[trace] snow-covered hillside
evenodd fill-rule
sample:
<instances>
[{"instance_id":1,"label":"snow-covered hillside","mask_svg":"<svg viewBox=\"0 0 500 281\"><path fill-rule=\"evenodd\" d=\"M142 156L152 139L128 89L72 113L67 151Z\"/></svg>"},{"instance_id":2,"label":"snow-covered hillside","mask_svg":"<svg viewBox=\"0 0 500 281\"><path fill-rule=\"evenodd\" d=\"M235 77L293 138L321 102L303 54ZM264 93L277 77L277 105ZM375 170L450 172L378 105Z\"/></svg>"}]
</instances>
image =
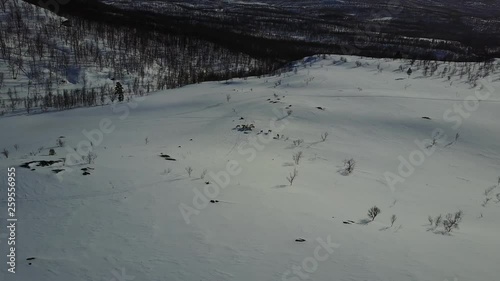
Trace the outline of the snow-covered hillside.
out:
<instances>
[{"instance_id":1,"label":"snow-covered hillside","mask_svg":"<svg viewBox=\"0 0 500 281\"><path fill-rule=\"evenodd\" d=\"M423 76L424 67L404 61L347 57L344 63L339 56L317 56L297 63L296 68L277 76L204 83L156 93L127 103L38 114L0 117L0 149L9 150L9 157L0 156L0 217L3 226L7 218L7 167L16 167L17 197L17 259L16 274L7 273L6 227L2 227L0 239L0 279L12 281L120 280L155 281L220 280L253 281L259 280L420 281L466 280L489 281L498 279L500 215L500 121L499 72L493 74L474 89L456 74L438 75L449 65L442 63L432 76ZM463 210L463 218L457 229L445 234L442 223L436 228L429 225L428 216L445 215ZM352 158L355 162L354 172L345 176L343 161ZM366 213L374 205L382 212L371 222ZM90 150L97 158L84 164ZM288 179L295 169L298 173L291 185ZM300 151L303 155L295 164L294 158ZM391 226L392 214L397 217Z\"/></svg>"}]
</instances>

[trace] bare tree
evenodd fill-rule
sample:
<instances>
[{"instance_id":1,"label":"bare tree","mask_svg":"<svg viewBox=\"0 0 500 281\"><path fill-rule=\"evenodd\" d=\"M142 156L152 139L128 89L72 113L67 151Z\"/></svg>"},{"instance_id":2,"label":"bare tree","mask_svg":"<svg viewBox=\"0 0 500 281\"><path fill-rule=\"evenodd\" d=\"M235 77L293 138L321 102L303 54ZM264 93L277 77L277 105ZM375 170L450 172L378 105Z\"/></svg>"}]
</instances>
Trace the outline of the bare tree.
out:
<instances>
[{"instance_id":1,"label":"bare tree","mask_svg":"<svg viewBox=\"0 0 500 281\"><path fill-rule=\"evenodd\" d=\"M377 215L381 213L381 211L377 206L373 206L375 207L370 208L368 212L368 216L373 222L374 220L375 219Z\"/></svg>"},{"instance_id":2,"label":"bare tree","mask_svg":"<svg viewBox=\"0 0 500 281\"><path fill-rule=\"evenodd\" d=\"M459 228L459 224L462 220L463 216L463 212L460 210L454 214L449 213L443 221L443 223L444 229L446 233L450 233L453 229L457 229Z\"/></svg>"},{"instance_id":3,"label":"bare tree","mask_svg":"<svg viewBox=\"0 0 500 281\"><path fill-rule=\"evenodd\" d=\"M290 184L290 186L292 186L295 178L296 178L297 175L298 177L298 171L295 167L293 171L293 173L292 171L286 179L287 179L287 180Z\"/></svg>"},{"instance_id":4,"label":"bare tree","mask_svg":"<svg viewBox=\"0 0 500 281\"><path fill-rule=\"evenodd\" d=\"M293 158L294 163L297 165L298 165L300 161L303 156L303 152L302 151L298 151L300 152L295 153L292 158Z\"/></svg>"}]
</instances>

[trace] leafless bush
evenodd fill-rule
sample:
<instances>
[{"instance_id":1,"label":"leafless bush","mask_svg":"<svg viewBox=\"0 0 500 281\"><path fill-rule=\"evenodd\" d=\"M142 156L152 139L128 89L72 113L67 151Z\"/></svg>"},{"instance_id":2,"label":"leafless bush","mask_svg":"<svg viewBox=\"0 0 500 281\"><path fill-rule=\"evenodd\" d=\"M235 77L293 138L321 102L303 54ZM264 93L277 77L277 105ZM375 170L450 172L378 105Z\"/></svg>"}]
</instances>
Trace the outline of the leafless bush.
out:
<instances>
[{"instance_id":1,"label":"leafless bush","mask_svg":"<svg viewBox=\"0 0 500 281\"><path fill-rule=\"evenodd\" d=\"M92 152L90 152L86 155L82 157L84 162L88 164L92 164L94 163L96 158L97 158L97 154L91 151Z\"/></svg>"},{"instance_id":2,"label":"leafless bush","mask_svg":"<svg viewBox=\"0 0 500 281\"><path fill-rule=\"evenodd\" d=\"M325 132L321 134L321 141L324 142L326 141L329 134L327 133L329 132Z\"/></svg>"},{"instance_id":3,"label":"leafless bush","mask_svg":"<svg viewBox=\"0 0 500 281\"><path fill-rule=\"evenodd\" d=\"M149 143L149 139L147 136L145 139L145 144L147 145Z\"/></svg>"},{"instance_id":4,"label":"leafless bush","mask_svg":"<svg viewBox=\"0 0 500 281\"><path fill-rule=\"evenodd\" d=\"M301 145L304 141L303 139L299 139L295 140L292 142L295 147L297 147Z\"/></svg>"},{"instance_id":5,"label":"leafless bush","mask_svg":"<svg viewBox=\"0 0 500 281\"><path fill-rule=\"evenodd\" d=\"M7 150L5 147L1 153L3 155L7 158L9 158L9 154L10 154L8 150Z\"/></svg>"},{"instance_id":6,"label":"leafless bush","mask_svg":"<svg viewBox=\"0 0 500 281\"><path fill-rule=\"evenodd\" d=\"M391 227L392 227L397 219L396 215L394 213L391 217Z\"/></svg>"},{"instance_id":7,"label":"leafless bush","mask_svg":"<svg viewBox=\"0 0 500 281\"><path fill-rule=\"evenodd\" d=\"M443 223L444 229L446 233L450 233L453 229L457 229L459 228L459 224L462 220L463 216L463 213L460 209L459 211L453 214L450 213L446 215L446 217L443 221Z\"/></svg>"},{"instance_id":8,"label":"leafless bush","mask_svg":"<svg viewBox=\"0 0 500 281\"><path fill-rule=\"evenodd\" d=\"M191 175L193 171L192 167L190 166L189 166L185 168L186 172L187 172L189 177L191 177Z\"/></svg>"},{"instance_id":9,"label":"leafless bush","mask_svg":"<svg viewBox=\"0 0 500 281\"><path fill-rule=\"evenodd\" d=\"M428 218L431 228L427 229L434 231L434 233L448 234L454 229L458 229L460 223L463 217L463 213L460 209L459 211L453 214L449 213L445 216L444 220L442 215L438 215L433 220L431 216L428 217ZM443 226L444 230L442 231L436 231L436 229L441 226Z\"/></svg>"},{"instance_id":10,"label":"leafless bush","mask_svg":"<svg viewBox=\"0 0 500 281\"><path fill-rule=\"evenodd\" d=\"M350 159L345 159L344 162L344 168L339 172L343 175L346 176L351 174L354 170L356 163L354 159L352 158Z\"/></svg>"},{"instance_id":11,"label":"leafless bush","mask_svg":"<svg viewBox=\"0 0 500 281\"><path fill-rule=\"evenodd\" d=\"M171 173L172 169L170 168L166 169L162 172L162 175L167 175Z\"/></svg>"},{"instance_id":12,"label":"leafless bush","mask_svg":"<svg viewBox=\"0 0 500 281\"><path fill-rule=\"evenodd\" d=\"M40 154L44 149L44 147L42 146L38 148L38 154Z\"/></svg>"},{"instance_id":13,"label":"leafless bush","mask_svg":"<svg viewBox=\"0 0 500 281\"><path fill-rule=\"evenodd\" d=\"M207 169L204 169L201 174L200 177L200 179L204 179L207 173Z\"/></svg>"},{"instance_id":14,"label":"leafless bush","mask_svg":"<svg viewBox=\"0 0 500 281\"><path fill-rule=\"evenodd\" d=\"M491 193L497 186L492 186L488 188L484 191L484 196L489 196Z\"/></svg>"},{"instance_id":15,"label":"leafless bush","mask_svg":"<svg viewBox=\"0 0 500 281\"><path fill-rule=\"evenodd\" d=\"M373 207L369 209L368 214L368 216L373 222L374 220L375 219L377 215L381 213L381 211L377 206L373 206Z\"/></svg>"},{"instance_id":16,"label":"leafless bush","mask_svg":"<svg viewBox=\"0 0 500 281\"><path fill-rule=\"evenodd\" d=\"M286 112L288 116L289 116L294 112L290 109L288 109L287 112Z\"/></svg>"},{"instance_id":17,"label":"leafless bush","mask_svg":"<svg viewBox=\"0 0 500 281\"><path fill-rule=\"evenodd\" d=\"M486 207L486 206L488 203L492 198L487 197L487 198L484 199L482 205L482 207Z\"/></svg>"},{"instance_id":18,"label":"leafless bush","mask_svg":"<svg viewBox=\"0 0 500 281\"><path fill-rule=\"evenodd\" d=\"M290 175L286 178L287 180L290 184L291 187L293 184L294 180L298 174L298 170L295 168L294 168L293 172L289 174Z\"/></svg>"},{"instance_id":19,"label":"leafless bush","mask_svg":"<svg viewBox=\"0 0 500 281\"><path fill-rule=\"evenodd\" d=\"M229 94L227 94L226 97L227 102L229 103L230 99L231 99L231 95Z\"/></svg>"},{"instance_id":20,"label":"leafless bush","mask_svg":"<svg viewBox=\"0 0 500 281\"><path fill-rule=\"evenodd\" d=\"M438 226L441 224L442 220L442 215L440 215L436 217L434 221L434 228L440 227Z\"/></svg>"},{"instance_id":21,"label":"leafless bush","mask_svg":"<svg viewBox=\"0 0 500 281\"><path fill-rule=\"evenodd\" d=\"M19 149L19 145L17 144L15 144L14 147L17 152Z\"/></svg>"},{"instance_id":22,"label":"leafless bush","mask_svg":"<svg viewBox=\"0 0 500 281\"><path fill-rule=\"evenodd\" d=\"M433 226L434 222L432 216L429 215L428 217L429 225L432 226Z\"/></svg>"},{"instance_id":23,"label":"leafless bush","mask_svg":"<svg viewBox=\"0 0 500 281\"><path fill-rule=\"evenodd\" d=\"M294 157L292 157L295 164L298 165L300 161L303 156L303 152L301 151L297 152L297 153L292 156Z\"/></svg>"}]
</instances>

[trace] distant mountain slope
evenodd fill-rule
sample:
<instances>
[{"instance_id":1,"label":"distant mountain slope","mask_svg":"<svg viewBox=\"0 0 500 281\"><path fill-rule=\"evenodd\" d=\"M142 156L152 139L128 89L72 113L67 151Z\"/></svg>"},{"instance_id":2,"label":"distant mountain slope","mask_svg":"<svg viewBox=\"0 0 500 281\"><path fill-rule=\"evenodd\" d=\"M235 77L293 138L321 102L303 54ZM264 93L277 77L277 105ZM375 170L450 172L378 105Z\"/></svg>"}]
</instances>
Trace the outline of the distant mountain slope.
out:
<instances>
[{"instance_id":1,"label":"distant mountain slope","mask_svg":"<svg viewBox=\"0 0 500 281\"><path fill-rule=\"evenodd\" d=\"M181 18L184 25L197 24L213 29L220 29L232 32L248 34L258 37L301 40L306 42L325 43L333 46L354 45L358 37L369 45L358 48L361 52L367 49L378 49L379 53L389 53L379 49L389 44L402 44L401 52L411 55L422 55L423 51L413 50L405 46L416 45L414 41L400 42L395 37L439 39L449 41L443 49L452 50L458 42L472 49L463 53L490 56L500 56L500 2L485 0L477 1L438 1L434 0L386 1L382 0L366 1L357 0L343 1L319 1L315 0L291 1L268 0L250 1L214 1L192 0L164 1L136 1L102 0L104 2L123 9L146 10L172 17ZM379 37L388 38L388 42L380 43L372 42ZM372 34L373 30L381 31L377 34Z\"/></svg>"}]
</instances>

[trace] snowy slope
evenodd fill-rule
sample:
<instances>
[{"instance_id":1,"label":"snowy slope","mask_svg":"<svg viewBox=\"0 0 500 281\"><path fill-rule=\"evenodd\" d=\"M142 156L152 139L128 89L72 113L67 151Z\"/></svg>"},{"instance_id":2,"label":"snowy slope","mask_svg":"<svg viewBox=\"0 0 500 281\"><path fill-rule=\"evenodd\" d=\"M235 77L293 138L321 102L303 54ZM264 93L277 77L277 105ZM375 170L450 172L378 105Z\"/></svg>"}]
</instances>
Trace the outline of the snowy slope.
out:
<instances>
[{"instance_id":1,"label":"snowy slope","mask_svg":"<svg viewBox=\"0 0 500 281\"><path fill-rule=\"evenodd\" d=\"M498 278L500 211L498 178L500 174L500 112L499 82L486 83L484 89L477 92L457 76L450 78L426 77L415 66L410 77L406 76L407 62L350 57L342 64L338 55L325 58L307 58L308 63L297 62L297 73L291 71L278 76L205 83L157 93L132 103L23 116L0 116L0 147L10 150L10 158L0 160L1 180L5 184L7 167L16 166L18 187L17 274L6 272L6 237L1 235L0 280L156 280L326 280L353 281L464 280L490 281ZM447 235L429 229L427 217L459 211L465 212L460 228ZM94 164L71 164L75 148L84 150L88 134L100 128L101 132L91 136L96 159ZM397 171L401 161L417 154L426 156L410 176ZM61 162L49 167L34 167L34 171L18 166L26 162L38 160L55 160L67 157L65 167ZM0 220L6 221L6 184L0 186ZM421 149L415 142L431 139L435 129L442 130L433 147ZM356 161L354 172L346 177L338 172L349 157ZM383 212L372 222L366 223L368 209L376 204ZM240 124L255 124L255 129L246 134L235 129ZM390 172L405 180L392 185L386 180ZM296 167L298 174L291 187L286 178ZM304 154L298 165L293 163L292 155L300 151ZM56 147L56 139L64 135L65 147ZM90 175L83 176L81 168L92 167ZM164 160L159 154L168 154L177 161ZM473 98L476 94L482 97L476 109ZM390 221L392 213L398 217L392 228ZM330 133L323 143L320 136L325 132ZM463 107L464 118L454 111ZM268 136L258 132L273 128ZM186 167L193 167L192 176L188 176ZM56 175L52 170L59 168L66 170ZM293 140L305 140L295 148ZM52 147L58 155L47 156ZM207 173L203 180L199 178L205 168ZM356 60L365 65L356 68ZM213 204L206 200L220 200Z\"/></svg>"}]
</instances>

